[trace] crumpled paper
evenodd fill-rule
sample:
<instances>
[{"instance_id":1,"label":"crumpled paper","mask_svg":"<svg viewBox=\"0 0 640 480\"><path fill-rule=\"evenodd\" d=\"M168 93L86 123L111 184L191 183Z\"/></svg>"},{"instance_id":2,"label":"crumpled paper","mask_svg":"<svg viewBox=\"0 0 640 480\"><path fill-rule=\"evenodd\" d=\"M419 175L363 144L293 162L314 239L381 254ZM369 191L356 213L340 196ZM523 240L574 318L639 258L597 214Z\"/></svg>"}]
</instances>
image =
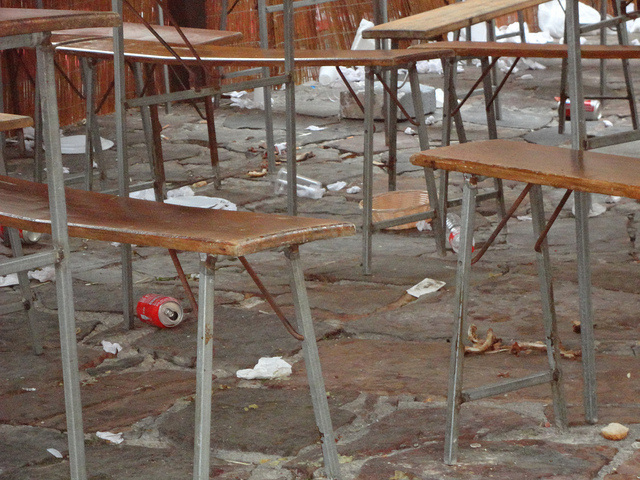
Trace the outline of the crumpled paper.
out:
<instances>
[{"instance_id":1,"label":"crumpled paper","mask_svg":"<svg viewBox=\"0 0 640 480\"><path fill-rule=\"evenodd\" d=\"M103 340L101 343L105 352L109 353L116 354L122 350L123 348L120 344L116 343L113 343L106 340Z\"/></svg>"},{"instance_id":2,"label":"crumpled paper","mask_svg":"<svg viewBox=\"0 0 640 480\"><path fill-rule=\"evenodd\" d=\"M115 444L119 444L123 442L123 440L124 442L123 433L102 432L98 431L97 433L96 431L96 436L101 439L109 441L111 443Z\"/></svg>"},{"instance_id":3,"label":"crumpled paper","mask_svg":"<svg viewBox=\"0 0 640 480\"><path fill-rule=\"evenodd\" d=\"M244 369L236 371L236 377L244 379L265 379L282 378L291 375L292 371L292 366L281 358L283 357L261 357L253 369Z\"/></svg>"}]
</instances>

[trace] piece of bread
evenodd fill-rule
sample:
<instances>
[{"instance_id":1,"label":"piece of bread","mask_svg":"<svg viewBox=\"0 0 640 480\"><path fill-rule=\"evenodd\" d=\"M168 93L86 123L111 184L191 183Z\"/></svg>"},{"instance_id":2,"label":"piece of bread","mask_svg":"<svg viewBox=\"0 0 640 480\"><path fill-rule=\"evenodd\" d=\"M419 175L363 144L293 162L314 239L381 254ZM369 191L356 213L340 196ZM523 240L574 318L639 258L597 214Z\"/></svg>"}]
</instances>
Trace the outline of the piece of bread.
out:
<instances>
[{"instance_id":1,"label":"piece of bread","mask_svg":"<svg viewBox=\"0 0 640 480\"><path fill-rule=\"evenodd\" d=\"M618 423L611 423L605 427L600 431L603 437L609 440L613 440L617 441L622 440L627 437L629 430L626 426Z\"/></svg>"}]
</instances>

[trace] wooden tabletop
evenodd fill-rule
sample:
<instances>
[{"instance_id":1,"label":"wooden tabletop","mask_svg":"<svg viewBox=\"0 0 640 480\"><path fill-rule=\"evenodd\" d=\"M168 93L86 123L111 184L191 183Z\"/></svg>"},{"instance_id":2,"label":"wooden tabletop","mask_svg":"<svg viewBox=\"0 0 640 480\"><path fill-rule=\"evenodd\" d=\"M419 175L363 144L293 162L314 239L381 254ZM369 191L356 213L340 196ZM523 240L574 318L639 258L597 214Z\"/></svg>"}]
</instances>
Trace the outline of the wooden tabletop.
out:
<instances>
[{"instance_id":1,"label":"wooden tabletop","mask_svg":"<svg viewBox=\"0 0 640 480\"><path fill-rule=\"evenodd\" d=\"M466 56L478 58L485 57L518 57L541 58L567 58L568 48L567 44L557 44L553 43L539 44L505 42L445 41L419 44L411 47L413 49L440 49L445 48L450 49L458 56ZM599 59L635 59L640 58L640 48L636 46L612 44L606 45L581 45L581 54L582 58Z\"/></svg>"},{"instance_id":2,"label":"wooden tabletop","mask_svg":"<svg viewBox=\"0 0 640 480\"><path fill-rule=\"evenodd\" d=\"M249 212L215 210L166 204L74 189L66 189L67 219L69 235L74 237L160 247L218 255L242 256L268 249L355 234L355 227L352 223L321 219ZM50 233L50 218L47 185L4 176L0 176L0 224L37 232Z\"/></svg>"},{"instance_id":3,"label":"wooden tabletop","mask_svg":"<svg viewBox=\"0 0 640 480\"><path fill-rule=\"evenodd\" d=\"M445 48L425 50L415 48L399 50L306 50L298 49L294 52L296 65L305 66L338 66L353 67L362 65L386 67L401 66L421 60L448 57L454 54ZM284 64L285 59L284 50L278 49L262 49L250 47L240 47L205 45L198 45L196 50L201 60L208 65L217 66L270 66ZM174 51L182 57L180 62L160 44L127 39L124 43L125 57L133 62L161 64L198 64L199 60L194 57L190 49L183 47L175 47ZM97 39L88 41L59 45L57 50L80 56L96 58L109 58L113 56L113 46L110 39Z\"/></svg>"},{"instance_id":4,"label":"wooden tabletop","mask_svg":"<svg viewBox=\"0 0 640 480\"><path fill-rule=\"evenodd\" d=\"M442 36L449 32L468 27L477 23L494 19L497 17L519 11L545 2L547 0L467 0L463 2L457 2L421 13L375 26L362 32L363 38L391 39L398 40L404 39L409 40L418 39L427 40Z\"/></svg>"},{"instance_id":5,"label":"wooden tabletop","mask_svg":"<svg viewBox=\"0 0 640 480\"><path fill-rule=\"evenodd\" d=\"M76 11L43 9L13 8L0 8L0 37L5 37L55 31L71 28L115 27L121 23L120 16L113 12Z\"/></svg>"},{"instance_id":6,"label":"wooden tabletop","mask_svg":"<svg viewBox=\"0 0 640 480\"><path fill-rule=\"evenodd\" d=\"M181 29L191 44L196 45L224 45L232 43L242 38L242 32L214 30L185 27ZM113 34L112 28L92 28L90 29L72 29L54 32L52 39L52 44L97 38L111 38ZM124 40L134 40L158 42L158 40L144 24L125 22L123 26ZM170 45L184 45L185 43L174 27L161 25L153 25L154 30Z\"/></svg>"},{"instance_id":7,"label":"wooden tabletop","mask_svg":"<svg viewBox=\"0 0 640 480\"><path fill-rule=\"evenodd\" d=\"M519 141L495 140L471 142L433 149L414 154L410 159L413 164L420 166L530 183L594 193L640 199L640 159L631 157L575 150L552 146L545 146Z\"/></svg>"}]
</instances>

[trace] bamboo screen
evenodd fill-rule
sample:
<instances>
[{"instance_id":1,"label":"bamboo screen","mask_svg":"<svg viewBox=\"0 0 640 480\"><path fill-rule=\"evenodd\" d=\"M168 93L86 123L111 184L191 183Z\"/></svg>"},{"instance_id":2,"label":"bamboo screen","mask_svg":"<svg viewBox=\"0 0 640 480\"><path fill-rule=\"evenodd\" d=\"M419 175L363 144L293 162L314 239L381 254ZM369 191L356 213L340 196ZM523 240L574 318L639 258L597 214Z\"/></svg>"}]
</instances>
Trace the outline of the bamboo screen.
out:
<instances>
[{"instance_id":1,"label":"bamboo screen","mask_svg":"<svg viewBox=\"0 0 640 480\"><path fill-rule=\"evenodd\" d=\"M357 29L362 19L372 20L372 0L338 0L327 4L296 9L295 18L295 48L315 49L320 48L350 48ZM6 110L17 113L33 114L34 93L35 57L32 51L3 52L3 78L6 87L4 94ZM58 87L61 124L67 125L84 119L84 103L74 88L80 91L81 79L79 62L76 58L59 56L58 63L75 88L71 86L60 73ZM228 16L227 29L244 33L241 44L257 46L259 35L255 0L228 0L229 5L233 7ZM414 14L446 4L448 0L387 0L389 20ZM111 0L43 0L43 8L97 10L107 10L111 8ZM108 90L112 80L112 67L109 62L102 62L98 67L97 95L99 99ZM157 6L155 0L129 0L149 23L157 23ZM207 28L218 29L220 24L221 0L209 0L205 3ZM270 46L282 46L283 29L281 14L275 13L270 20ZM0 0L0 7L13 7L36 8L37 0ZM531 29L535 30L537 24L534 8L524 14ZM113 100L107 100L98 113L105 114L113 111ZM141 21L125 6L124 13L125 21L136 22ZM298 80L303 81L313 78L316 72L311 70L299 73ZM516 22L516 15L497 20L499 25ZM269 4L281 3L281 0L268 0ZM128 85L134 84L130 75L127 80ZM183 0L186 8L190 0Z\"/></svg>"}]
</instances>

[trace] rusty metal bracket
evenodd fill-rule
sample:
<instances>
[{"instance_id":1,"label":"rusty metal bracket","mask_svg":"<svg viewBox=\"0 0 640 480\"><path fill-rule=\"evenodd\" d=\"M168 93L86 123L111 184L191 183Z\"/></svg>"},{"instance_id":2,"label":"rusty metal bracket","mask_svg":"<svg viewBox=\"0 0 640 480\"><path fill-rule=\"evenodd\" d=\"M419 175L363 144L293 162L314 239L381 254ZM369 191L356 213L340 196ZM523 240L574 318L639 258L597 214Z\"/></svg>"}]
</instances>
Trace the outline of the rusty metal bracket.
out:
<instances>
[{"instance_id":1,"label":"rusty metal bracket","mask_svg":"<svg viewBox=\"0 0 640 480\"><path fill-rule=\"evenodd\" d=\"M384 89L392 100L397 106L405 117L411 124L415 126L419 126L419 123L413 119L402 105L396 95L392 92L391 88L387 85L379 71L376 71L375 74L378 79L381 83Z\"/></svg>"},{"instance_id":2,"label":"rusty metal bracket","mask_svg":"<svg viewBox=\"0 0 640 480\"><path fill-rule=\"evenodd\" d=\"M238 258L261 292L275 313L281 321L288 333L298 340L304 341L304 336L297 332L296 330L287 319L282 311L264 285L244 256L239 256Z\"/></svg>"},{"instance_id":3,"label":"rusty metal bracket","mask_svg":"<svg viewBox=\"0 0 640 480\"><path fill-rule=\"evenodd\" d=\"M190 303L193 311L197 318L199 312L198 308L198 304L192 291L189 285L185 274L178 257L175 249L168 249L168 250L181 283Z\"/></svg>"},{"instance_id":4,"label":"rusty metal bracket","mask_svg":"<svg viewBox=\"0 0 640 480\"><path fill-rule=\"evenodd\" d=\"M535 244L534 249L537 253L541 252L541 246L546 238L549 231L564 206L573 192L573 190L567 190L563 197L551 216L548 221Z\"/></svg>"}]
</instances>

